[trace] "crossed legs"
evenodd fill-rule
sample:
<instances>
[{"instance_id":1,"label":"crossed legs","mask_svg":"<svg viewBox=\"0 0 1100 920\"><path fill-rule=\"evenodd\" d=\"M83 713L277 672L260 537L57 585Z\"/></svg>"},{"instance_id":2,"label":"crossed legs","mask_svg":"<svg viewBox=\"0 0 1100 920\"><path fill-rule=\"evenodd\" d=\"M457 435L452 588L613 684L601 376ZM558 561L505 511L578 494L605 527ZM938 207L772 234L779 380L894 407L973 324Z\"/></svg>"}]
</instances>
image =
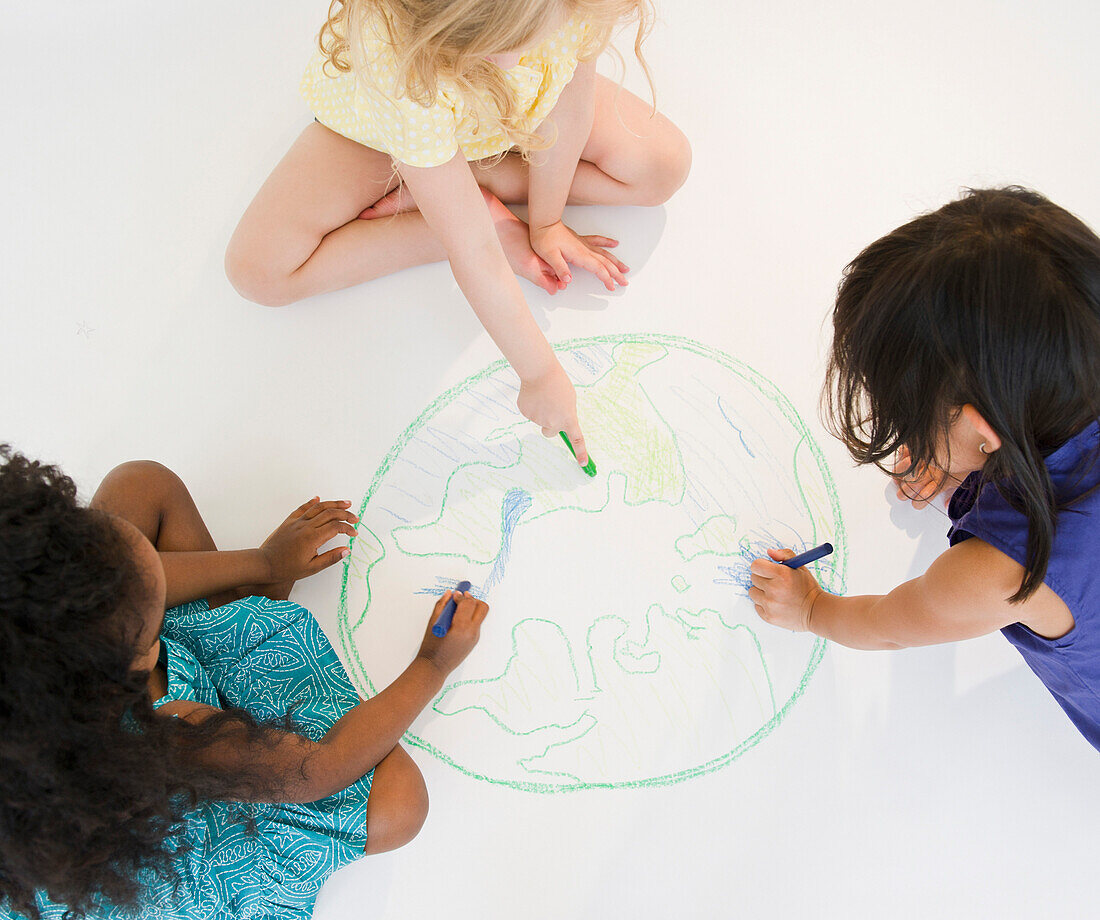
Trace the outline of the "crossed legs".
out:
<instances>
[{"instance_id":1,"label":"crossed legs","mask_svg":"<svg viewBox=\"0 0 1100 920\"><path fill-rule=\"evenodd\" d=\"M355 143L314 122L306 128L266 181L242 217L226 251L226 272L233 286L247 299L269 306L285 305L318 293L346 288L408 267L444 259L447 255L412 202L395 193L396 176L389 155ZM601 76L596 83L596 116L570 191L570 204L657 205L666 200L685 181L690 165L690 146L681 131L661 114L651 118L650 105ZM525 226L499 203L524 203L527 192L527 164L520 156L510 155L474 166L474 173L484 190L510 264L515 272L540 284L539 260L530 249ZM362 221L358 215L371 208L376 219Z\"/></svg>"}]
</instances>

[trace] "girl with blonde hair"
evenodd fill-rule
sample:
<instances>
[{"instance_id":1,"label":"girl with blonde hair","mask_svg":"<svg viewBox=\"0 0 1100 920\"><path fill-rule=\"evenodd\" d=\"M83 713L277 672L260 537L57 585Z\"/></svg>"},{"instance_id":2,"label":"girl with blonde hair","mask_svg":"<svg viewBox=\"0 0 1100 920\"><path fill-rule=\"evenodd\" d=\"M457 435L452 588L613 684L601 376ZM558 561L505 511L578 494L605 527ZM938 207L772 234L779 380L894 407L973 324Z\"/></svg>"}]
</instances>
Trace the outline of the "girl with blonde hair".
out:
<instances>
[{"instance_id":1,"label":"girl with blonde hair","mask_svg":"<svg viewBox=\"0 0 1100 920\"><path fill-rule=\"evenodd\" d=\"M652 22L649 0L334 0L300 88L315 116L258 192L229 242L225 265L231 282L246 299L273 306L358 284L413 265L446 259L476 315L520 377L519 409L550 437L564 430L574 443L579 464L588 462L572 385L527 308L516 273L553 294L570 284L573 265L595 273L609 290L626 283L627 267L608 251L617 241L601 236L579 236L561 221L567 204L660 205L684 182L690 165L690 150L683 133L648 104L596 73L595 62L619 24L634 23L636 54ZM504 203L527 203L529 225L512 215Z\"/></svg>"}]
</instances>

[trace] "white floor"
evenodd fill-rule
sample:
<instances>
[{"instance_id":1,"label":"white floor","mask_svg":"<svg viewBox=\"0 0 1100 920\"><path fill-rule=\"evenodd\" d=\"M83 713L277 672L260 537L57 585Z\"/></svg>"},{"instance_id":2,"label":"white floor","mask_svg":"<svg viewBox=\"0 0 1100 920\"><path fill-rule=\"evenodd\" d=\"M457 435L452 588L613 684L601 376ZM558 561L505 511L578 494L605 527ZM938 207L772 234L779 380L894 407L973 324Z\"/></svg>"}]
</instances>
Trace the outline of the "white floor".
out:
<instances>
[{"instance_id":1,"label":"white floor","mask_svg":"<svg viewBox=\"0 0 1100 920\"><path fill-rule=\"evenodd\" d=\"M4 188L0 434L24 452L60 463L89 495L106 470L129 457L154 457L187 480L220 546L254 545L297 503L315 493L359 501L392 441L436 394L498 357L440 264L281 310L241 302L222 275L222 249L248 199L308 118L296 95L297 77L327 3L192 0L185 4L66 1L5 9L0 44L6 108L0 171ZM433 797L423 834L402 852L362 861L333 877L318 899L317 918L524 917L1075 917L1095 915L1091 867L1099 857L1097 757L1006 643L995 636L962 645L879 655L830 648L804 699L773 737L724 770L672 788L542 796L483 785L416 751ZM696 158L690 182L664 210L594 209L570 215L576 228L621 236L621 256L635 268L628 294L606 298L592 282L553 300L526 285L532 307L550 338L651 330L696 338L749 363L778 383L806 419L814 419L831 298L843 265L867 242L967 185L1018 183L1034 186L1100 228L1100 182L1097 178L1100 10L1092 2L784 0L763 4L665 0L649 49L660 105L691 137ZM943 545L944 518L891 506L879 473L855 469L815 423L839 486L849 532L851 590L878 592L921 570ZM332 631L340 572L331 569L295 594ZM627 85L643 88L633 67Z\"/></svg>"}]
</instances>

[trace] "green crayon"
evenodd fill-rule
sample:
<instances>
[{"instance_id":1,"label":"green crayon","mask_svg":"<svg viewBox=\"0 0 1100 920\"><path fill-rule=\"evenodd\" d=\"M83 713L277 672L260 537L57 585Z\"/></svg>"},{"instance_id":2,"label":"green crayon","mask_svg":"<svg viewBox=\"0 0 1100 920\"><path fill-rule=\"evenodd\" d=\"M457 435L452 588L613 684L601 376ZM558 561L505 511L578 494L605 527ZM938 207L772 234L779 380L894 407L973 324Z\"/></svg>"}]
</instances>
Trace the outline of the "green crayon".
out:
<instances>
[{"instance_id":1,"label":"green crayon","mask_svg":"<svg viewBox=\"0 0 1100 920\"><path fill-rule=\"evenodd\" d=\"M597 473L596 467L593 459L589 455L588 463L581 469L590 477L595 477ZM560 431L559 434L575 458L576 458L576 453L567 435L564 431Z\"/></svg>"}]
</instances>

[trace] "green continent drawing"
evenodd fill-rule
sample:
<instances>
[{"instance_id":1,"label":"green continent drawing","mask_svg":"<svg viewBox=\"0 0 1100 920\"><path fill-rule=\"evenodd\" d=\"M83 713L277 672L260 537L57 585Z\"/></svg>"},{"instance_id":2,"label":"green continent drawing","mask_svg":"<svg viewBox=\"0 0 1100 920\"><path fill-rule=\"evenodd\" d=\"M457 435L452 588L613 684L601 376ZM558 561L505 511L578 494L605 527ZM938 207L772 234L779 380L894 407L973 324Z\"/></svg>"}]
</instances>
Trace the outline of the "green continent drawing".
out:
<instances>
[{"instance_id":1,"label":"green continent drawing","mask_svg":"<svg viewBox=\"0 0 1100 920\"><path fill-rule=\"evenodd\" d=\"M581 423L600 475L585 477L559 439L546 439L514 408L519 384L505 361L498 362L441 395L402 434L376 473L363 501L359 531L345 566L339 613L340 640L354 677L368 697L394 679L416 652L435 596L465 578L492 607L478 646L404 738L471 777L538 793L672 784L721 768L770 735L800 697L824 653L824 641L768 627L758 619L747 597L749 562L769 547L792 546L796 552L830 539L841 551L812 567L826 589L843 592L846 541L836 491L820 450L803 421L776 387L741 362L693 341L669 336L622 335L568 341L555 348L577 387Z\"/></svg>"}]
</instances>

